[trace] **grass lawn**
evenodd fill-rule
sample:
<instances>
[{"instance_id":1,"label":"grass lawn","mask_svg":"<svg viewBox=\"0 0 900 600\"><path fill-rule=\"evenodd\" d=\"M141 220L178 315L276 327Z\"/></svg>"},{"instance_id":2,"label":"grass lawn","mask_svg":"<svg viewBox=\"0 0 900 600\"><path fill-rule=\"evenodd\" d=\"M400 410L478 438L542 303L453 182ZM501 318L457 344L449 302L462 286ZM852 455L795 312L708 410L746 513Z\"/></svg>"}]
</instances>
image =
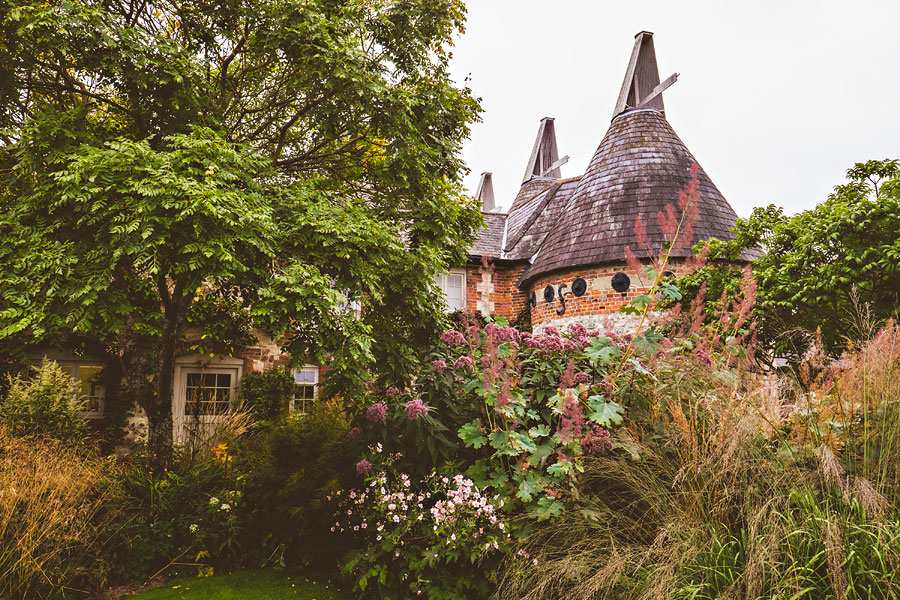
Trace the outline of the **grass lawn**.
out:
<instances>
[{"instance_id":1,"label":"grass lawn","mask_svg":"<svg viewBox=\"0 0 900 600\"><path fill-rule=\"evenodd\" d=\"M165 586L145 591L130 597L142 600L276 600L286 599L307 600L346 600L349 596L342 594L334 582L301 570L249 570L203 578L197 577L183 577L171 580Z\"/></svg>"}]
</instances>

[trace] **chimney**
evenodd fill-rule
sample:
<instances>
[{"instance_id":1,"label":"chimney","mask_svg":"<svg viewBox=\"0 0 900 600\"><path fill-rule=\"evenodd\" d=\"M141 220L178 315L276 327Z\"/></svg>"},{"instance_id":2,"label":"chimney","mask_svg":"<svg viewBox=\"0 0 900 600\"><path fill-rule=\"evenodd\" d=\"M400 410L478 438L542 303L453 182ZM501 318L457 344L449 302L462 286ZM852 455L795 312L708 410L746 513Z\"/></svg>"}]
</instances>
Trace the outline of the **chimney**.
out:
<instances>
[{"instance_id":1,"label":"chimney","mask_svg":"<svg viewBox=\"0 0 900 600\"><path fill-rule=\"evenodd\" d=\"M492 174L489 172L485 172L481 174L481 178L477 189L476 196L477 200L481 203L483 212L493 212L495 208L495 202L492 181Z\"/></svg>"}]
</instances>

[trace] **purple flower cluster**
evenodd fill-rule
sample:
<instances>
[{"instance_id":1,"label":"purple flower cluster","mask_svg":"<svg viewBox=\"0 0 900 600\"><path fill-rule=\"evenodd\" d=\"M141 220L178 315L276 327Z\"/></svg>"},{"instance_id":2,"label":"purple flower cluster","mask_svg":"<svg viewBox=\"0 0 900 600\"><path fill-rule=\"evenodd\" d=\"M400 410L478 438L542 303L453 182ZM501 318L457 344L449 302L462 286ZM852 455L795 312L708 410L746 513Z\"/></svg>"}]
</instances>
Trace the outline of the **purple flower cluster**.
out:
<instances>
[{"instance_id":1,"label":"purple flower cluster","mask_svg":"<svg viewBox=\"0 0 900 600\"><path fill-rule=\"evenodd\" d=\"M576 385L584 383L584 384L591 383L592 379L591 375L585 372L577 372L574 377L574 382Z\"/></svg>"},{"instance_id":2,"label":"purple flower cluster","mask_svg":"<svg viewBox=\"0 0 900 600\"><path fill-rule=\"evenodd\" d=\"M609 431L594 423L589 423L588 429L581 441L581 447L584 452L591 454L601 454L612 450L612 444Z\"/></svg>"},{"instance_id":3,"label":"purple flower cluster","mask_svg":"<svg viewBox=\"0 0 900 600\"><path fill-rule=\"evenodd\" d=\"M387 406L382 402L377 402L369 407L366 412L366 418L372 422L384 422L386 418Z\"/></svg>"},{"instance_id":4,"label":"purple flower cluster","mask_svg":"<svg viewBox=\"0 0 900 600\"><path fill-rule=\"evenodd\" d=\"M422 416L426 415L428 412L428 408L424 404L421 399L415 399L407 403L405 408L407 413L408 420L415 420Z\"/></svg>"},{"instance_id":5,"label":"purple flower cluster","mask_svg":"<svg viewBox=\"0 0 900 600\"><path fill-rule=\"evenodd\" d=\"M392 386L388 388L387 388L386 392L385 392L387 396L396 396L400 394L400 390L396 387Z\"/></svg>"},{"instance_id":6,"label":"purple flower cluster","mask_svg":"<svg viewBox=\"0 0 900 600\"><path fill-rule=\"evenodd\" d=\"M366 475L370 472L372 465L368 460L363 459L359 461L356 465L356 471L362 475Z\"/></svg>"},{"instance_id":7,"label":"purple flower cluster","mask_svg":"<svg viewBox=\"0 0 900 600\"><path fill-rule=\"evenodd\" d=\"M464 355L465 356L461 356L455 361L454 366L457 369L472 369L474 366L474 362L472 358Z\"/></svg>"},{"instance_id":8,"label":"purple flower cluster","mask_svg":"<svg viewBox=\"0 0 900 600\"><path fill-rule=\"evenodd\" d=\"M348 431L347 437L351 439L355 439L360 436L362 432L359 427L354 427Z\"/></svg>"},{"instance_id":9,"label":"purple flower cluster","mask_svg":"<svg viewBox=\"0 0 900 600\"><path fill-rule=\"evenodd\" d=\"M447 367L446 361L440 359L432 361L432 366L435 371L439 373L443 373L443 372Z\"/></svg>"},{"instance_id":10,"label":"purple flower cluster","mask_svg":"<svg viewBox=\"0 0 900 600\"><path fill-rule=\"evenodd\" d=\"M499 327L493 323L487 323L484 328L485 333L491 338L496 341L518 341L520 334L515 328L508 326Z\"/></svg>"},{"instance_id":11,"label":"purple flower cluster","mask_svg":"<svg viewBox=\"0 0 900 600\"><path fill-rule=\"evenodd\" d=\"M454 330L446 330L440 337L441 341L448 345L452 347L456 347L465 343L465 338L461 332Z\"/></svg>"}]
</instances>

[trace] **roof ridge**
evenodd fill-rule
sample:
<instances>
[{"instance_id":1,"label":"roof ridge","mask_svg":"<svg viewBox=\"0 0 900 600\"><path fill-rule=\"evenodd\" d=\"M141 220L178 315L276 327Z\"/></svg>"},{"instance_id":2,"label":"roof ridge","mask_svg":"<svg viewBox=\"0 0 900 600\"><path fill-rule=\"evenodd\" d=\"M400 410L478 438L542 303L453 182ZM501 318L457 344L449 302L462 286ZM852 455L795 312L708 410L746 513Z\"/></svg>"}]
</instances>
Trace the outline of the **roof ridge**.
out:
<instances>
[{"instance_id":1,"label":"roof ridge","mask_svg":"<svg viewBox=\"0 0 900 600\"><path fill-rule=\"evenodd\" d=\"M561 182L558 181L542 193L546 196L532 212L521 227L521 231L514 241L504 244L504 251L509 252L521 240L554 197L561 186ZM536 197L535 195L532 199Z\"/></svg>"}]
</instances>

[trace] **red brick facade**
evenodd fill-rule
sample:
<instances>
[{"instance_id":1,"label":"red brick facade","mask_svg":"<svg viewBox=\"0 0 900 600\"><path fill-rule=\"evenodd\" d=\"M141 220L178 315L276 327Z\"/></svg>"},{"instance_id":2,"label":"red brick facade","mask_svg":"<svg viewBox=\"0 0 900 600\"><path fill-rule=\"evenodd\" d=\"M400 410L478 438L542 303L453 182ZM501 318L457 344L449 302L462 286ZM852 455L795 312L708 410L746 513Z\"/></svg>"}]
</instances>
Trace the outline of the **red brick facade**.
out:
<instances>
[{"instance_id":1,"label":"red brick facade","mask_svg":"<svg viewBox=\"0 0 900 600\"><path fill-rule=\"evenodd\" d=\"M476 312L504 317L510 320L515 319L526 306L529 295L514 285L527 265L523 263L505 264L496 265L491 262L486 268L481 264L471 263L466 266L466 311L471 312Z\"/></svg>"},{"instance_id":2,"label":"red brick facade","mask_svg":"<svg viewBox=\"0 0 900 600\"><path fill-rule=\"evenodd\" d=\"M531 310L531 325L536 328L552 324L556 325L578 321L595 325L600 317L620 314L621 307L631 302L635 297L648 293L651 282L644 280L640 271L623 263L589 267L578 267L553 273L539 278L529 283L527 290L521 290L514 286L526 265L517 263L511 264L491 265L488 270L492 284L489 295L490 303L488 310L484 310L485 302L485 268L480 265L470 264L467 268L467 311L515 319L526 305L534 291L536 305ZM612 277L621 271L630 277L630 288L623 293L614 290L611 283ZM588 288L582 296L576 297L572 292L572 284L577 277L585 278ZM544 290L548 285L554 288L553 299L548 303L544 298ZM559 295L559 289L561 285L566 309L561 315L562 305ZM680 265L672 264L671 271L680 271Z\"/></svg>"}]
</instances>

